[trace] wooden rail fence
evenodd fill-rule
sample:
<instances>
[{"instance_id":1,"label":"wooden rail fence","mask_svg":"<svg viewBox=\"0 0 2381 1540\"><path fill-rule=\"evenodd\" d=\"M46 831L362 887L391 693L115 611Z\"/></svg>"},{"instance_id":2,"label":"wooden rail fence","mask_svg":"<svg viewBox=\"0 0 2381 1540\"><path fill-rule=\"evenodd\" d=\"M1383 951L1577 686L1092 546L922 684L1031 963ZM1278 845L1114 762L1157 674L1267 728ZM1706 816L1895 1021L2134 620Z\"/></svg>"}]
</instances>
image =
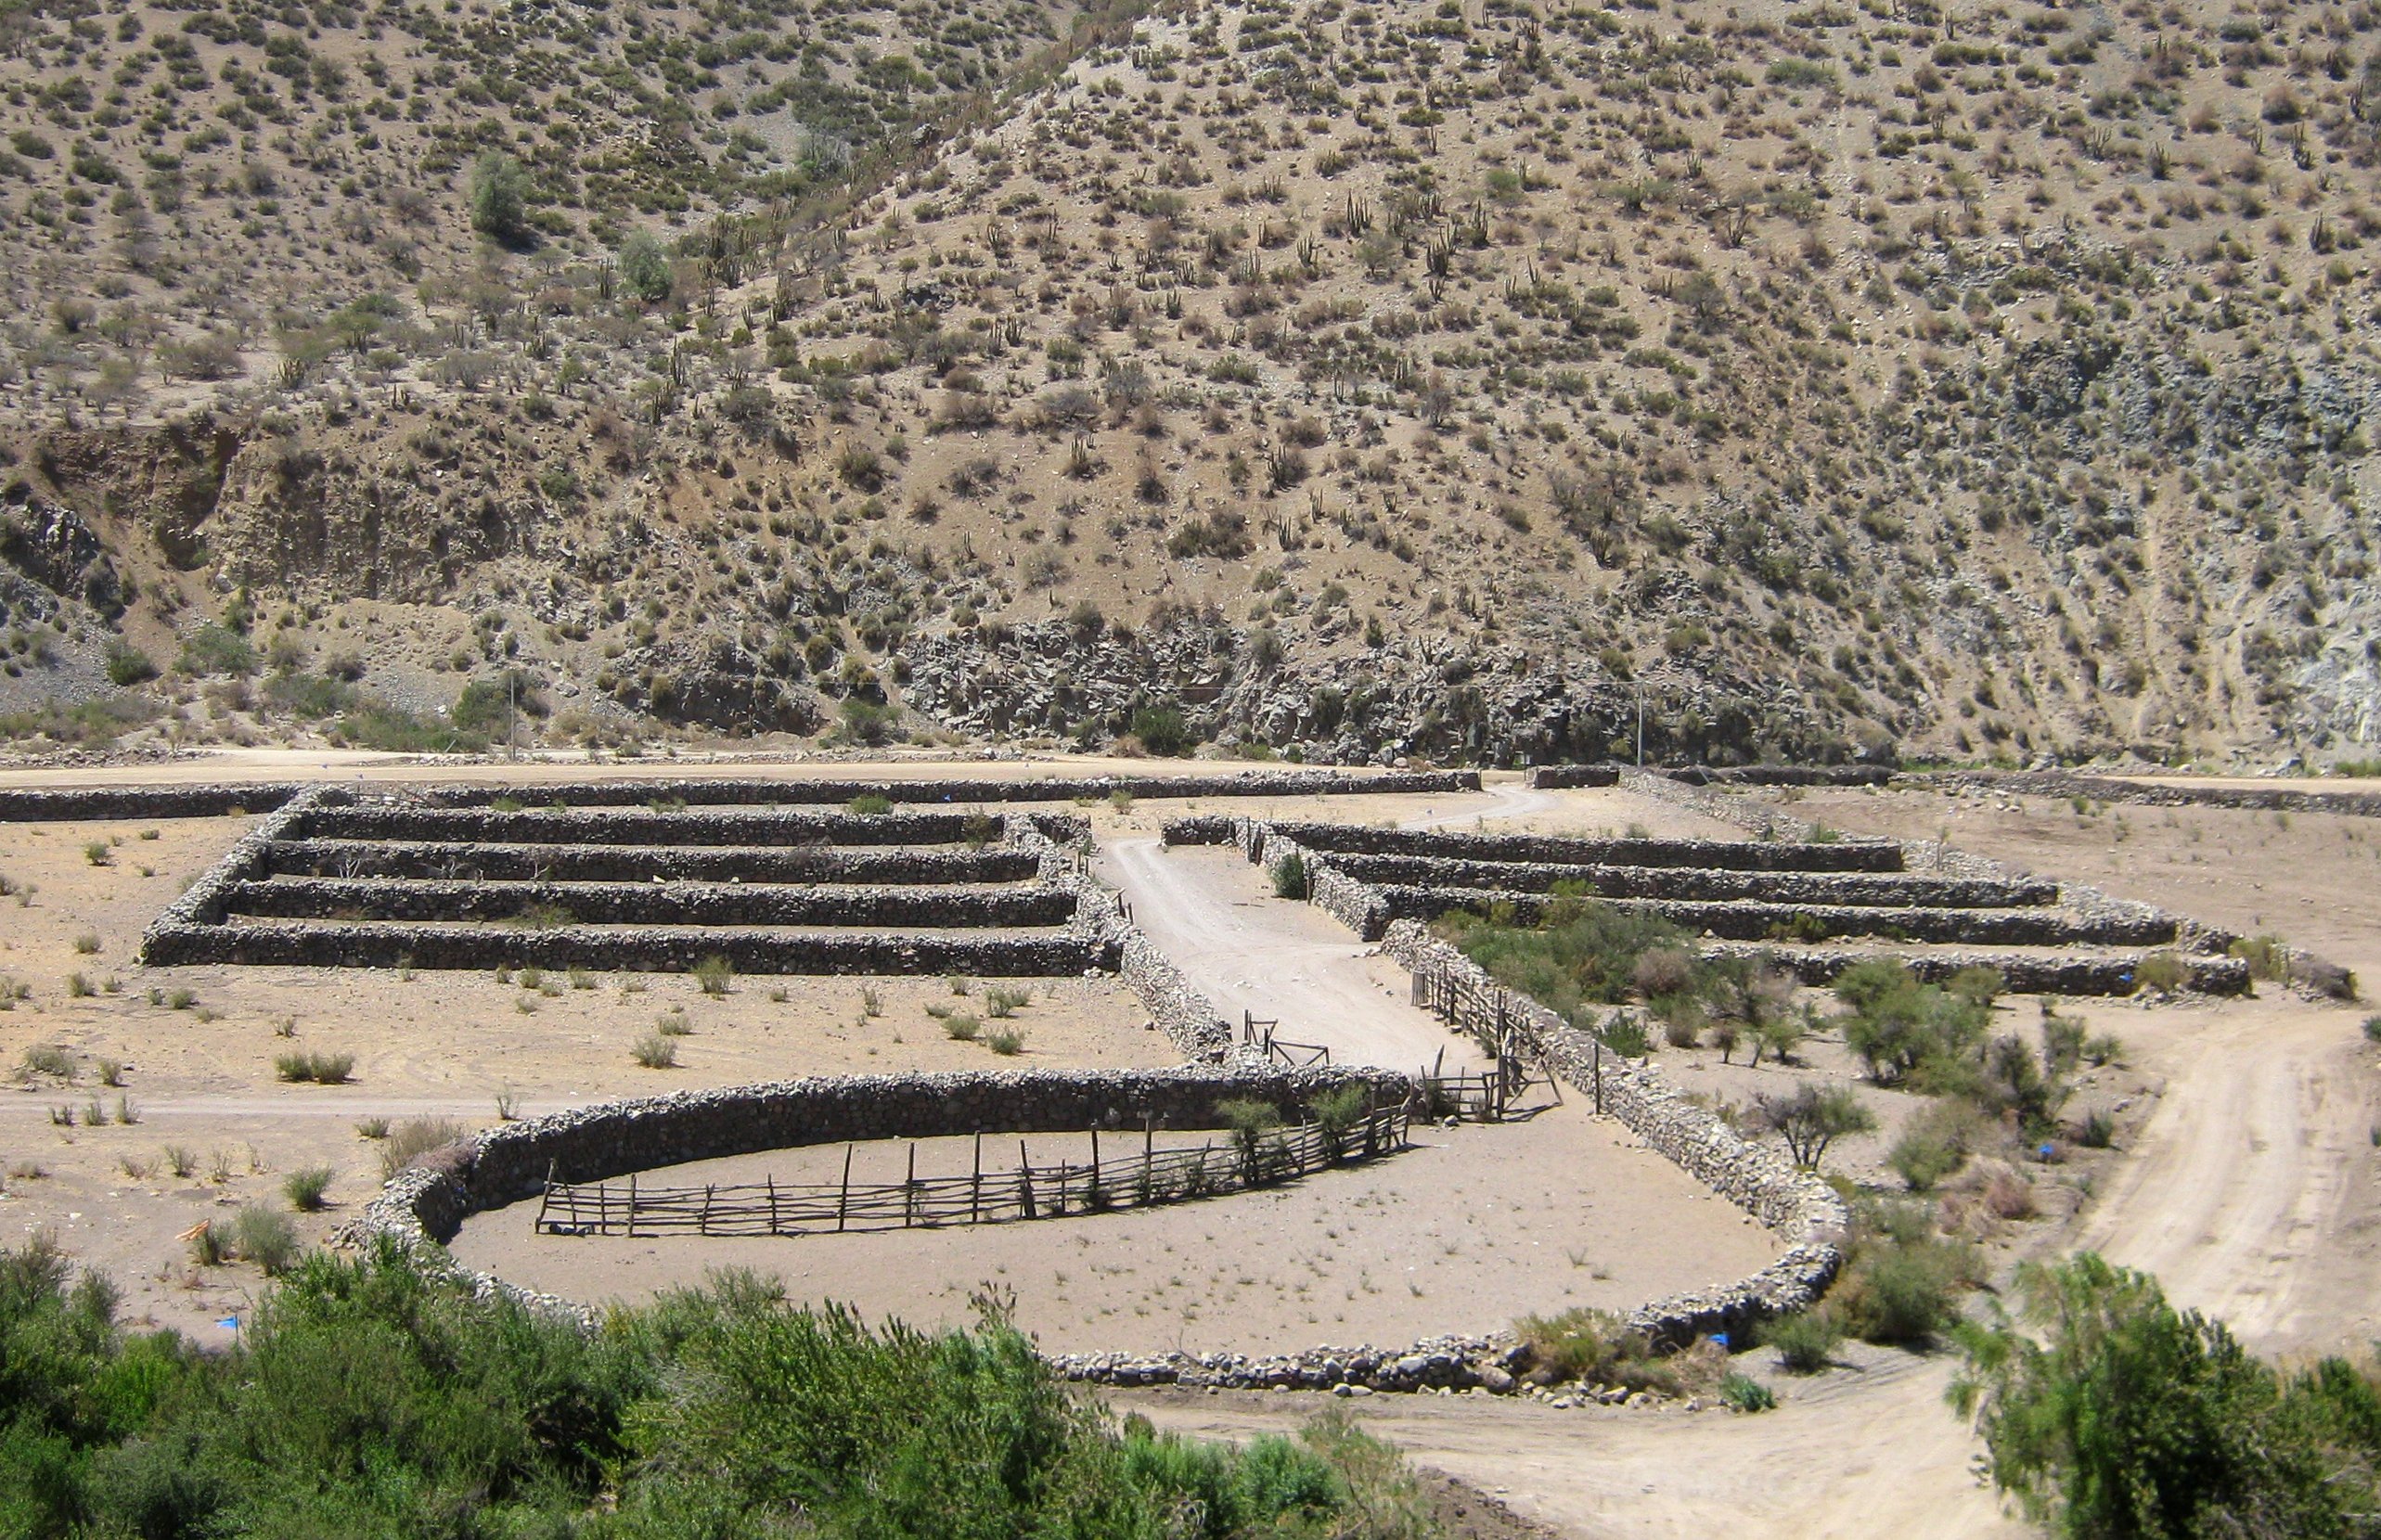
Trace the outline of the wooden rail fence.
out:
<instances>
[{"instance_id":1,"label":"wooden rail fence","mask_svg":"<svg viewBox=\"0 0 2381 1540\"><path fill-rule=\"evenodd\" d=\"M1371 1110L1350 1126L1332 1130L1318 1123L1262 1133L1250 1141L1159 1149L1146 1128L1140 1151L1103 1162L1095 1128L1089 1163L1034 1164L1023 1139L1014 1169L985 1171L981 1135L975 1140L973 1171L966 1175L918 1177L916 1143L909 1145L909 1177L898 1183L854 1183L851 1179L852 1147L846 1146L842 1181L659 1187L641 1184L634 1174L623 1184L548 1181L532 1229L542 1234L636 1237L679 1233L723 1237L799 1235L1033 1220L1188 1200L1280 1183L1322 1169L1374 1159L1407 1148L1409 1110L1403 1105Z\"/></svg>"}]
</instances>

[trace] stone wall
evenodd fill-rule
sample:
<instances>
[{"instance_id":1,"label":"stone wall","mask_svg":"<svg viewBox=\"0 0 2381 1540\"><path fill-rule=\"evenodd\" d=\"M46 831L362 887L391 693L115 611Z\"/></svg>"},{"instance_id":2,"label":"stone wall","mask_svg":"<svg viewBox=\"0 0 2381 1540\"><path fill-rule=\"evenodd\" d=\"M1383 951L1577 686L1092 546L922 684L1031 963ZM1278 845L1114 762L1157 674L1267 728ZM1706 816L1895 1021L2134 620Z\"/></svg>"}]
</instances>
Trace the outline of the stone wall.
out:
<instances>
[{"instance_id":1,"label":"stone wall","mask_svg":"<svg viewBox=\"0 0 2381 1540\"><path fill-rule=\"evenodd\" d=\"M702 805L842 804L869 795L898 804L1005 803L1107 799L1118 793L1143 799L1440 793L1481 789L1477 771L1384 772L1373 775L1335 771L1245 771L1211 775L950 778L891 780L694 777L528 783L513 786L472 782L429 788L422 796L436 806L483 807L499 797L586 807L641 805L656 800Z\"/></svg>"},{"instance_id":2,"label":"stone wall","mask_svg":"<svg viewBox=\"0 0 2381 1540\"><path fill-rule=\"evenodd\" d=\"M1901 847L1891 841L1788 842L1659 839L1588 839L1564 837L1443 833L1327 823L1270 821L1261 827L1309 849L1345 853L1423 855L1478 861L1702 867L1751 870L1897 872L1902 869ZM1238 837L1244 850L1251 848L1255 836L1243 828Z\"/></svg>"},{"instance_id":3,"label":"stone wall","mask_svg":"<svg viewBox=\"0 0 2381 1540\"><path fill-rule=\"evenodd\" d=\"M1076 910L1075 894L1040 885L989 889L916 886L882 887L676 882L570 882L510 880L285 877L228 883L225 905L231 914L283 918L500 922L551 909L582 925L755 927L882 926L906 930L1052 927L1069 924Z\"/></svg>"},{"instance_id":4,"label":"stone wall","mask_svg":"<svg viewBox=\"0 0 2381 1540\"><path fill-rule=\"evenodd\" d=\"M149 947L161 933L212 927L224 918L227 895L236 885L264 874L267 870L270 852L276 843L290 837L316 810L333 805L347 794L335 789L308 788L285 802L283 806L252 828L153 920L145 937L142 961L151 961Z\"/></svg>"},{"instance_id":5,"label":"stone wall","mask_svg":"<svg viewBox=\"0 0 2381 1540\"><path fill-rule=\"evenodd\" d=\"M741 974L1056 977L1113 968L1113 951L1096 939L1074 933L1032 937L984 934L830 934L724 928L563 926L548 929L388 921L333 923L264 920L228 924L153 926L145 940L140 960L150 967L203 964L489 969L498 967L585 968L601 970L686 971L707 957L721 956Z\"/></svg>"},{"instance_id":6,"label":"stone wall","mask_svg":"<svg viewBox=\"0 0 2381 1540\"><path fill-rule=\"evenodd\" d=\"M1654 917L1694 933L1732 941L1795 940L1797 925L1816 933L1810 937L1874 936L1918 943L1990 946L2039 945L2165 946L2176 942L2178 929L2172 917L2155 914L2078 914L2063 908L1976 909L1752 902L1708 902L1614 897L1601 900L1614 908ZM1485 912L1491 905L1507 906L1518 922L1533 925L1549 905L1562 901L1538 892L1475 888L1428 888L1393 884L1371 884L1391 919L1428 920L1461 908Z\"/></svg>"},{"instance_id":7,"label":"stone wall","mask_svg":"<svg viewBox=\"0 0 2381 1540\"><path fill-rule=\"evenodd\" d=\"M2001 973L2009 994L2127 996L2136 993L2140 954L2099 955L2016 954L1983 951L1945 951L1927 954L1892 954L1924 982L1943 983L1964 968L1989 968ZM1793 971L1803 983L1824 986L1850 966L1880 956L1875 948L1777 947L1755 943L1718 943L1701 949L1706 957L1729 956L1758 958ZM2246 963L2236 957L2182 953L2191 989L2209 995L2245 993L2251 982Z\"/></svg>"},{"instance_id":8,"label":"stone wall","mask_svg":"<svg viewBox=\"0 0 2381 1540\"><path fill-rule=\"evenodd\" d=\"M583 882L719 881L894 885L960 885L1023 881L1034 878L1041 866L1037 854L1011 848L777 847L528 844L480 844L464 841L373 841L295 839L271 845L265 866L269 875Z\"/></svg>"},{"instance_id":9,"label":"stone wall","mask_svg":"<svg viewBox=\"0 0 2381 1540\"><path fill-rule=\"evenodd\" d=\"M326 809L307 815L292 837L367 841L524 844L706 846L935 846L998 838L999 819L982 814L897 812L877 815L758 810L727 812L697 809L655 813L638 809L525 809L515 811L439 808L408 802L384 802Z\"/></svg>"},{"instance_id":10,"label":"stone wall","mask_svg":"<svg viewBox=\"0 0 2381 1540\"><path fill-rule=\"evenodd\" d=\"M1528 772L1527 784L1535 789L1554 789L1611 787L1618 784L1617 767L1606 764L1537 765Z\"/></svg>"},{"instance_id":11,"label":"stone wall","mask_svg":"<svg viewBox=\"0 0 2381 1540\"><path fill-rule=\"evenodd\" d=\"M1895 773L1888 767L1869 765L1809 766L1754 765L1731 767L1684 766L1660 772L1670 779L1688 785L1714 784L1752 786L1825 787L1883 786L1893 780Z\"/></svg>"},{"instance_id":12,"label":"stone wall","mask_svg":"<svg viewBox=\"0 0 2381 1540\"><path fill-rule=\"evenodd\" d=\"M1267 1099L1289 1114L1329 1091L1352 1083L1374 1085L1384 1102L1404 1101L1412 1089L1408 1078L1394 1072L1346 1067L1299 1070L1239 1065L1169 1069L925 1072L812 1078L684 1092L571 1110L485 1129L430 1165L433 1173L406 1172L367 1205L350 1238L380 1233L445 1242L468 1215L535 1197L548 1179L591 1182L676 1164L818 1144L970 1135L1141 1129L1148 1121L1165 1129L1221 1128L1216 1104L1235 1098Z\"/></svg>"},{"instance_id":13,"label":"stone wall","mask_svg":"<svg viewBox=\"0 0 2381 1540\"><path fill-rule=\"evenodd\" d=\"M2130 779L2054 772L1959 772L1903 777L1914 785L1976 787L2006 793L2066 798L2080 796L2102 802L2162 806L2195 805L2235 810L2305 812L2356 816L2381 816L2381 794L2360 792L2326 792L2286 785L2249 788L2143 782Z\"/></svg>"},{"instance_id":14,"label":"stone wall","mask_svg":"<svg viewBox=\"0 0 2381 1540\"><path fill-rule=\"evenodd\" d=\"M1475 862L1442 857L1342 853L1330 857L1336 866L1358 880L1442 888L1490 888L1521 892L1549 892L1559 883L1581 883L1599 897L1718 901L1748 899L1794 904L1893 905L1928 907L2017 907L2055 904L2060 885L2048 879L1935 877L1912 874L1812 873L1591 865Z\"/></svg>"},{"instance_id":15,"label":"stone wall","mask_svg":"<svg viewBox=\"0 0 2381 1540\"><path fill-rule=\"evenodd\" d=\"M241 785L120 787L0 790L0 823L37 823L79 821L202 818L269 812L282 807L305 788L291 783L260 783Z\"/></svg>"},{"instance_id":16,"label":"stone wall","mask_svg":"<svg viewBox=\"0 0 2381 1540\"><path fill-rule=\"evenodd\" d=\"M1714 1114L1686 1099L1652 1064L1626 1060L1528 996L1504 990L1459 951L1433 938L1420 924L1404 920L1390 927L1383 950L1410 970L1446 970L1464 979L1480 1017L1456 1024L1479 1029L1499 1020L1518 1028L1555 1072L1693 1177L1790 1240L1786 1255L1750 1277L1655 1302L1630 1314L1630 1325L1658 1343L1674 1346L1716 1331L1736 1339L1759 1319L1808 1307L1820 1299L1840 1265L1848 1213L1842 1199L1824 1181L1796 1169L1777 1147L1748 1142Z\"/></svg>"}]
</instances>

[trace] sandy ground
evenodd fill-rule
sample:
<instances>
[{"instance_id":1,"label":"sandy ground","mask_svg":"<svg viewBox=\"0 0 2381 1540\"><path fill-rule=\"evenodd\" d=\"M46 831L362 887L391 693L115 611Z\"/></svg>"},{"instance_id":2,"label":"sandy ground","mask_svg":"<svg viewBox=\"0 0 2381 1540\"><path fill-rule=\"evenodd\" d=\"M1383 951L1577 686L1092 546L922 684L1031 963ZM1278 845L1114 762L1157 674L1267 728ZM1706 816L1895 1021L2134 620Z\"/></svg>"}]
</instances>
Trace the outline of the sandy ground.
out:
<instances>
[{"instance_id":1,"label":"sandy ground","mask_svg":"<svg viewBox=\"0 0 2381 1540\"><path fill-rule=\"evenodd\" d=\"M1770 1234L1574 1100L1521 1123L1416 1130L1415 1148L1388 1159L1265 1190L1140 1211L976 1227L749 1239L533 1237L534 1203L474 1217L453 1247L460 1259L538 1289L586 1299L649 1297L655 1290L699 1280L705 1267L747 1266L779 1275L799 1301L836 1299L919 1323L967 1321L970 1295L986 1286L1015 1293L1018 1322L1051 1350L1261 1351L1330 1343L1399 1346L1429 1334L1504 1328L1519 1315L1585 1304L1616 1308L1744 1276L1770 1262L1781 1248ZM832 1179L843 1156L838 1147L668 1168L671 1185L758 1178ZM969 1170L969 1140L923 1144L920 1172ZM864 1148L855 1172L898 1179L907 1146ZM1036 1162L1084 1149L1053 1136L1030 1141Z\"/></svg>"},{"instance_id":2,"label":"sandy ground","mask_svg":"<svg viewBox=\"0 0 2381 1540\"><path fill-rule=\"evenodd\" d=\"M1166 1064L1179 1056L1114 980L1027 980L1033 999L1003 1025L1024 1033L1024 1051L1011 1059L950 1037L928 1006L986 1016L981 980L961 998L944 979L742 979L714 998L685 976L515 974L290 969L140 969L134 960L141 928L249 826L244 819L7 826L0 869L19 895L0 900L0 974L29 991L0 1020L0 1240L44 1232L126 1288L129 1318L181 1327L201 1336L260 1281L246 1266L194 1270L179 1233L249 1200L285 1207L280 1185L293 1170L325 1166L334 1173L328 1213L294 1216L307 1238L322 1235L380 1182L378 1146L356 1132L363 1119L445 1116L474 1126L496 1122L501 1096L522 1115L624 1096L804 1074L914 1069ZM278 1081L274 1059L290 1051L353 1056L353 1083L328 1086ZM673 1070L641 1069L628 1048L664 1020L686 1028ZM71 1082L26 1072L25 1054L39 1045L65 1047L76 1071ZM102 1084L102 1060L121 1064L120 1085ZM103 842L110 864L92 866L84 846ZM73 1111L72 1127L52 1121L58 1108ZM174 1177L175 1150L190 1174Z\"/></svg>"}]
</instances>

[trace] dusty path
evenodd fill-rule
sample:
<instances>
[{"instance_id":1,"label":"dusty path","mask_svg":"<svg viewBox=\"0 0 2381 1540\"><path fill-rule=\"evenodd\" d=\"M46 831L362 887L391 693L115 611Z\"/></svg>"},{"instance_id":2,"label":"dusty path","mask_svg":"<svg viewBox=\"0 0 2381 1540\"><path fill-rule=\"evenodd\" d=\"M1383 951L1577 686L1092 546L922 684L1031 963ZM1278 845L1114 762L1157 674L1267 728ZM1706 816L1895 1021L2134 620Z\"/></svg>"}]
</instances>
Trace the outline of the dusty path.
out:
<instances>
[{"instance_id":1,"label":"dusty path","mask_svg":"<svg viewBox=\"0 0 2381 1540\"><path fill-rule=\"evenodd\" d=\"M2254 1351L2279 1354L2336 1352L2381 1338L2381 1197L2370 1136L2381 1111L2353 1019L2337 1010L2307 1006L2270 991L2276 998L2173 1020L2170 1029L2136 1038L2143 1063L2168 1076L2164 1096L2130 1153L2080 1224L2071 1244L2156 1274L2171 1299L2221 1317Z\"/></svg>"},{"instance_id":2,"label":"dusty path","mask_svg":"<svg viewBox=\"0 0 2381 1540\"><path fill-rule=\"evenodd\" d=\"M1971 1441L1942 1402L1951 1363L1871 1352L1860 1369L1782 1387L1780 1409L1753 1418L1715 1411L1564 1411L1504 1398L1381 1396L1349 1404L1369 1426L1417 1461L1487 1489L1524 1514L1583 1540L1625 1536L1702 1540L1719 1533L1734 1540L1827 1540L1831 1537L1991 1540L2031 1533L2005 1516L1967 1469ZM1295 1427L1329 1402L1323 1395L1207 1395L1179 1391L1116 1392L1113 1404L1185 1432L1236 1437Z\"/></svg>"},{"instance_id":3,"label":"dusty path","mask_svg":"<svg viewBox=\"0 0 2381 1540\"><path fill-rule=\"evenodd\" d=\"M1105 846L1099 875L1129 897L1135 921L1235 1023L1244 1013L1279 1021L1281 1039L1330 1046L1334 1060L1410 1071L1432 1064L1443 1051L1448 1069L1472 1067L1476 1058L1465 1040L1409 1002L1408 976L1320 911L1302 902L1276 899L1264 874L1230 847L1166 847L1155 839L1136 839Z\"/></svg>"}]
</instances>

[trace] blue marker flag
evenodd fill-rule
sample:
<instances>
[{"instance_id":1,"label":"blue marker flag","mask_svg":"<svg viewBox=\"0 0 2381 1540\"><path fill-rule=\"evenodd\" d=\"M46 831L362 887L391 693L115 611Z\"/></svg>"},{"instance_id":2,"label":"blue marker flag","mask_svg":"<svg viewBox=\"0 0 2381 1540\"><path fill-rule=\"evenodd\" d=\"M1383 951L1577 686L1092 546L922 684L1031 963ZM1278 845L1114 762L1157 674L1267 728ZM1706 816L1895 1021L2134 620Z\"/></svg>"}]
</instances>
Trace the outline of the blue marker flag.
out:
<instances>
[{"instance_id":1,"label":"blue marker flag","mask_svg":"<svg viewBox=\"0 0 2381 1540\"><path fill-rule=\"evenodd\" d=\"M239 1327L239 1318L234 1315L219 1319L214 1324L222 1328L234 1330L238 1330Z\"/></svg>"}]
</instances>

